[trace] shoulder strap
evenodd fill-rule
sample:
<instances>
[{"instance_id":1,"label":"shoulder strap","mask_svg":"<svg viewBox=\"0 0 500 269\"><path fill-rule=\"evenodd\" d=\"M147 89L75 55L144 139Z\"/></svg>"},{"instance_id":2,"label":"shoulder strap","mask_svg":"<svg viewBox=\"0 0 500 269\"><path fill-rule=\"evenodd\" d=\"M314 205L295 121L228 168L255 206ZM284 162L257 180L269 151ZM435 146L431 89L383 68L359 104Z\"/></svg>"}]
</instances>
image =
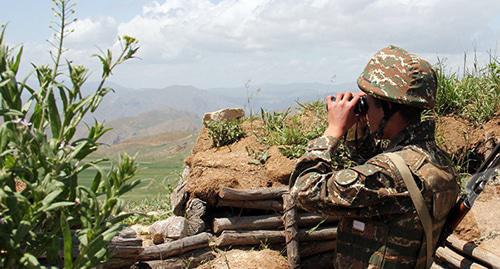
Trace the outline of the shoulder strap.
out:
<instances>
[{"instance_id":1,"label":"shoulder strap","mask_svg":"<svg viewBox=\"0 0 500 269\"><path fill-rule=\"evenodd\" d=\"M404 182L409 192L412 201L423 226L426 240L426 268L430 267L432 263L433 250L432 219L430 214L427 208L423 197L419 189L416 184L411 172L406 163L402 157L395 153L385 153L389 158L395 165L397 169L401 175Z\"/></svg>"}]
</instances>

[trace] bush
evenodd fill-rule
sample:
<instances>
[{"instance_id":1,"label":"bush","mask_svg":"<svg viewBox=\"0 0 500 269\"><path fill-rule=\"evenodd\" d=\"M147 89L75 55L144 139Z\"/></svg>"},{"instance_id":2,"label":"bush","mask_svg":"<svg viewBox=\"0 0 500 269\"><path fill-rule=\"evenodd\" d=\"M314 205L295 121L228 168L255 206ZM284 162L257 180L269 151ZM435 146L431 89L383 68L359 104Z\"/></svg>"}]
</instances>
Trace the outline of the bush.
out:
<instances>
[{"instance_id":1,"label":"bush","mask_svg":"<svg viewBox=\"0 0 500 269\"><path fill-rule=\"evenodd\" d=\"M291 116L290 109L289 109L284 112L267 112L261 108L261 118L263 122L262 130L263 134L262 136L258 137L261 143L268 145L277 145L281 153L288 158L297 158L304 154L307 145L310 140L320 136L324 131L326 127L325 123L315 120L316 124L312 123L312 128L307 128L302 125L300 121L301 117L309 111L305 106L303 112Z\"/></svg>"},{"instance_id":2,"label":"bush","mask_svg":"<svg viewBox=\"0 0 500 269\"><path fill-rule=\"evenodd\" d=\"M215 121L211 120L205 123L208 130L208 135L212 140L213 146L217 147L221 147L227 145L229 145L239 140L245 136L244 132L240 125L240 120L235 120L225 121L227 120Z\"/></svg>"},{"instance_id":3,"label":"bush","mask_svg":"<svg viewBox=\"0 0 500 269\"><path fill-rule=\"evenodd\" d=\"M485 122L495 115L500 108L500 64L499 59L495 57L491 57L489 62L486 66L479 68L477 63L474 64L475 67L473 71L466 71L460 79L456 73L446 73L444 62L439 62L436 68L437 72L438 88L436 99L435 114L442 115L455 114L465 118L476 124L480 124Z\"/></svg>"},{"instance_id":4,"label":"bush","mask_svg":"<svg viewBox=\"0 0 500 269\"><path fill-rule=\"evenodd\" d=\"M100 84L92 94L86 96L80 91L89 75L86 68L67 61L64 71L60 64L63 52L64 37L71 31L68 27L72 21L69 17L74 13L70 1L54 1L56 16L60 18L60 28L54 44L58 44L51 53L54 63L52 67L45 65L33 65L38 83L36 88L16 79L22 56L22 47L17 52L5 46L4 35L5 27L1 28L0 43L0 116L3 120L0 126L0 267L9 268L55 266L69 268L92 268L105 260L107 255L107 244L122 227L122 221L130 215L121 213L123 204L119 198L140 182L132 179L137 166L131 157L123 155L118 163L106 172L98 164L105 160L88 161L84 159L99 147L98 139L109 130L96 121L89 127L86 137L75 137L75 132L84 116L96 110L102 99L111 89L103 85L116 66L133 57L137 50L136 40L130 37L121 37L122 49L120 54L115 60L109 50L97 56L103 66ZM79 173L93 167L97 172L89 188L78 183ZM64 84L63 75L69 77L69 82Z\"/></svg>"}]
</instances>

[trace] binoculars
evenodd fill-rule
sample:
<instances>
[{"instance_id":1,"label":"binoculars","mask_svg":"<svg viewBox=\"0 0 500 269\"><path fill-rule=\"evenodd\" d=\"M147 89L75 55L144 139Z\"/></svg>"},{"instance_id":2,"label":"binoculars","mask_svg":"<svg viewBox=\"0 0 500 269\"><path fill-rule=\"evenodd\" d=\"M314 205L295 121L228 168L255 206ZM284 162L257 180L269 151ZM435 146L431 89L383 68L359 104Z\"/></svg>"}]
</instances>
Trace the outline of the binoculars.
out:
<instances>
[{"instance_id":1,"label":"binoculars","mask_svg":"<svg viewBox=\"0 0 500 269\"><path fill-rule=\"evenodd\" d=\"M354 113L359 116L364 115L367 113L368 109L368 104L366 95L362 96L361 96L357 103L354 109ZM335 97L332 96L332 101L335 101Z\"/></svg>"}]
</instances>

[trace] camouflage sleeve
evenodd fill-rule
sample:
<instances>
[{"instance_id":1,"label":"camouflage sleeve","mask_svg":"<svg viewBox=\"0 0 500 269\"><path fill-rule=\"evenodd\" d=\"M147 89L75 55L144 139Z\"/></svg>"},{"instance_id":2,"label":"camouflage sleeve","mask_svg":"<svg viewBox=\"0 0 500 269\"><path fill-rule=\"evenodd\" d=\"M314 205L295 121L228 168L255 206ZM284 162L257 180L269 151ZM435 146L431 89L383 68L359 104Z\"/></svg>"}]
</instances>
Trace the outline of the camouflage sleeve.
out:
<instances>
[{"instance_id":1,"label":"camouflage sleeve","mask_svg":"<svg viewBox=\"0 0 500 269\"><path fill-rule=\"evenodd\" d=\"M358 217L370 217L404 213L412 210L413 206L405 187L396 169L387 157L381 154L371 159L365 164L338 171L333 171L327 157L334 153L336 142L333 138L326 138L329 143L329 147L309 147L310 149L298 162L291 178L291 195L296 199L298 206L310 211L317 212L327 215Z\"/></svg>"},{"instance_id":2,"label":"camouflage sleeve","mask_svg":"<svg viewBox=\"0 0 500 269\"><path fill-rule=\"evenodd\" d=\"M360 128L355 128L358 126L354 126L348 130L346 138L344 144L347 149L349 154L349 158L353 161L359 164L364 163L369 159L373 157L378 153L378 149L374 137L370 133L369 128L366 124L365 126Z\"/></svg>"}]
</instances>

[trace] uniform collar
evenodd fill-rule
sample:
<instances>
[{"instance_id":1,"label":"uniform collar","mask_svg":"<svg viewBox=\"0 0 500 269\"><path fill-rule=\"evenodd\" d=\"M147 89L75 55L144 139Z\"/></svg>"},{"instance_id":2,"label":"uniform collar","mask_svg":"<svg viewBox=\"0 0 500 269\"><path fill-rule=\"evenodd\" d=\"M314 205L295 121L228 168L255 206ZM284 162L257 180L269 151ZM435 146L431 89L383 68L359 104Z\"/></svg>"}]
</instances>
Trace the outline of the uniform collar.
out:
<instances>
[{"instance_id":1,"label":"uniform collar","mask_svg":"<svg viewBox=\"0 0 500 269\"><path fill-rule=\"evenodd\" d=\"M410 125L406 128L397 136L391 141L387 148L387 149L391 149L397 147L402 147L408 145L415 144L419 144L423 142L434 141L435 125L435 121L425 121Z\"/></svg>"}]
</instances>

